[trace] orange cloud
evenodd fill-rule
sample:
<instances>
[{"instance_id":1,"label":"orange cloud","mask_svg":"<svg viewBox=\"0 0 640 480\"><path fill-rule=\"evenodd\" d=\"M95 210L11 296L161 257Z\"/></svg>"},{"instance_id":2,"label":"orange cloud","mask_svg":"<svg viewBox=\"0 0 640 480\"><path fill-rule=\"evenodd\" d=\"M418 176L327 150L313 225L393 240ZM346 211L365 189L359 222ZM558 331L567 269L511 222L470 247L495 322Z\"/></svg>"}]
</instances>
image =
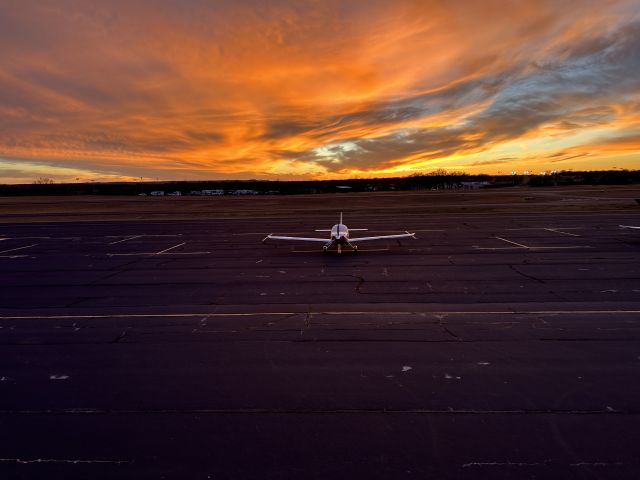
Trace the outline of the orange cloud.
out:
<instances>
[{"instance_id":1,"label":"orange cloud","mask_svg":"<svg viewBox=\"0 0 640 480\"><path fill-rule=\"evenodd\" d=\"M0 5L0 176L11 167L11 181L45 170L62 180L83 171L93 178L152 178L345 177L353 175L391 175L438 167L491 171L520 164L545 166L554 151L585 150L582 165L603 168L620 160L619 138L630 136L636 127L640 101L640 24L634 22L632 1L582 1L580 7L553 2L463 1L446 4L438 1L363 2L227 2L160 0L102 2L100 9L70 0L31 3L7 2ZM518 141L535 143L536 152L500 152ZM556 139L558 146L544 147L545 139ZM625 152L638 152L632 142Z\"/></svg>"}]
</instances>

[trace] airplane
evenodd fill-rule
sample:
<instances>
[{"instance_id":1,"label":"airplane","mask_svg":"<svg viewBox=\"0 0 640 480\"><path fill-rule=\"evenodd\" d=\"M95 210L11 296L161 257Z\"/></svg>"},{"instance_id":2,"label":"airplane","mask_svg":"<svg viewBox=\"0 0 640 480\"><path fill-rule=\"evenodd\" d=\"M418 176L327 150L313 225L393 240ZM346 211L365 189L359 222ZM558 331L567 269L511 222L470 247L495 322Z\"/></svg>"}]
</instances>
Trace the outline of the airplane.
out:
<instances>
[{"instance_id":1,"label":"airplane","mask_svg":"<svg viewBox=\"0 0 640 480\"><path fill-rule=\"evenodd\" d=\"M635 226L623 225L619 225L620 228L625 229L640 229L640 226Z\"/></svg>"},{"instance_id":2,"label":"airplane","mask_svg":"<svg viewBox=\"0 0 640 480\"><path fill-rule=\"evenodd\" d=\"M326 229L314 230L318 232L330 232L330 238L299 237L281 236L270 234L265 237L262 241L264 244L268 239L278 240L301 241L323 243L323 253L333 246L337 246L337 252L342 254L342 247L347 246L351 248L353 252L357 252L358 247L355 243L359 242L384 239L416 238L414 233L407 232L403 234L364 237L354 238L350 237L350 232L359 231L366 231L369 229L349 229L343 222L343 215L341 211L339 223L334 225L331 229Z\"/></svg>"}]
</instances>

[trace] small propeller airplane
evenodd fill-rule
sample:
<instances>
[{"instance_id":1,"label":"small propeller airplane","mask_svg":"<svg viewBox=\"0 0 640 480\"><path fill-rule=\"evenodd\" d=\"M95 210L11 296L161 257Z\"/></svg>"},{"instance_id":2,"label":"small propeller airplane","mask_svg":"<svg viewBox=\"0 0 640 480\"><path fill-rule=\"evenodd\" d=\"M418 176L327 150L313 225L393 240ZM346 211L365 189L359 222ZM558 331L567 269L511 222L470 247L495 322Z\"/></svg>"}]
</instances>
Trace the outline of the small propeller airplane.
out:
<instances>
[{"instance_id":1,"label":"small propeller airplane","mask_svg":"<svg viewBox=\"0 0 640 480\"><path fill-rule=\"evenodd\" d=\"M373 236L354 238L350 237L350 232L359 231L366 231L369 229L349 229L343 222L343 215L341 211L339 223L334 225L331 229L326 229L314 230L317 232L330 232L330 238L299 237L281 236L270 234L265 237L261 242L264 243L270 239L274 240L297 241L323 243L323 252L336 245L338 253L342 253L342 248L345 246L349 247L356 253L358 249L356 243L375 240L387 239L416 238L414 233L406 231L402 234L378 236Z\"/></svg>"}]
</instances>

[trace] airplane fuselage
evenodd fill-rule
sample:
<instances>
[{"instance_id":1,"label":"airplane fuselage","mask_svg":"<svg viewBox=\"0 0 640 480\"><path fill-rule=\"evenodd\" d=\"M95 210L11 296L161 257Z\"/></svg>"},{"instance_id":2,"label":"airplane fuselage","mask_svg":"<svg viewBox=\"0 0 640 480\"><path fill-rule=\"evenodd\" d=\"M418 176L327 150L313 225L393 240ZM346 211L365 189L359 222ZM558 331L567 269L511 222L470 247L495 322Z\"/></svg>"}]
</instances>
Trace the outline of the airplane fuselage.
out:
<instances>
[{"instance_id":1,"label":"airplane fuselage","mask_svg":"<svg viewBox=\"0 0 640 480\"><path fill-rule=\"evenodd\" d=\"M334 243L347 244L349 239L349 230L347 226L343 224L339 223L334 225L331 229L331 239Z\"/></svg>"}]
</instances>

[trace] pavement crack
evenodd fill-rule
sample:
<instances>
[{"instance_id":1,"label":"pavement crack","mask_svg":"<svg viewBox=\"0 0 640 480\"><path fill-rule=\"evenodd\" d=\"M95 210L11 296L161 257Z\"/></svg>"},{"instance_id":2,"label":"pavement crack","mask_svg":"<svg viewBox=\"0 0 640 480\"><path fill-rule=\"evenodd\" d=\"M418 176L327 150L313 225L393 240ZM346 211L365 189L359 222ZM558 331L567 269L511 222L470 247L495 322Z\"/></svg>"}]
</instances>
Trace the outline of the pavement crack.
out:
<instances>
[{"instance_id":1,"label":"pavement crack","mask_svg":"<svg viewBox=\"0 0 640 480\"><path fill-rule=\"evenodd\" d=\"M311 320L312 314L311 309L311 305L308 305L307 311L305 315L303 327L300 330L300 336L302 336L304 332L304 331L309 329L311 324Z\"/></svg>"},{"instance_id":2,"label":"pavement crack","mask_svg":"<svg viewBox=\"0 0 640 480\"><path fill-rule=\"evenodd\" d=\"M362 294L361 290L360 289L363 284L364 284L365 280L362 276L356 275L350 275L358 280L358 282L356 285L355 289L356 293L361 294Z\"/></svg>"},{"instance_id":3,"label":"pavement crack","mask_svg":"<svg viewBox=\"0 0 640 480\"><path fill-rule=\"evenodd\" d=\"M433 315L437 318L438 322L437 323L443 330L445 332L452 337L457 341L462 341L462 338L461 338L456 334L448 328L448 327L443 321L446 316L444 315Z\"/></svg>"},{"instance_id":4,"label":"pavement crack","mask_svg":"<svg viewBox=\"0 0 640 480\"><path fill-rule=\"evenodd\" d=\"M446 325L442 325L444 331L450 335L457 340L460 341L462 340L459 336L452 332Z\"/></svg>"},{"instance_id":5,"label":"pavement crack","mask_svg":"<svg viewBox=\"0 0 640 480\"><path fill-rule=\"evenodd\" d=\"M515 267L512 263L507 266L513 271L526 278L543 284L547 282L534 276L524 273Z\"/></svg>"},{"instance_id":6,"label":"pavement crack","mask_svg":"<svg viewBox=\"0 0 640 480\"><path fill-rule=\"evenodd\" d=\"M359 294L363 294L364 293L360 290L365 281L365 280L362 276L354 274L343 274L341 275L335 275L338 276L344 276L353 278L357 280L358 281L355 287L355 292Z\"/></svg>"},{"instance_id":7,"label":"pavement crack","mask_svg":"<svg viewBox=\"0 0 640 480\"><path fill-rule=\"evenodd\" d=\"M109 343L118 343L125 338L127 332L128 331L124 330L113 340Z\"/></svg>"}]
</instances>

